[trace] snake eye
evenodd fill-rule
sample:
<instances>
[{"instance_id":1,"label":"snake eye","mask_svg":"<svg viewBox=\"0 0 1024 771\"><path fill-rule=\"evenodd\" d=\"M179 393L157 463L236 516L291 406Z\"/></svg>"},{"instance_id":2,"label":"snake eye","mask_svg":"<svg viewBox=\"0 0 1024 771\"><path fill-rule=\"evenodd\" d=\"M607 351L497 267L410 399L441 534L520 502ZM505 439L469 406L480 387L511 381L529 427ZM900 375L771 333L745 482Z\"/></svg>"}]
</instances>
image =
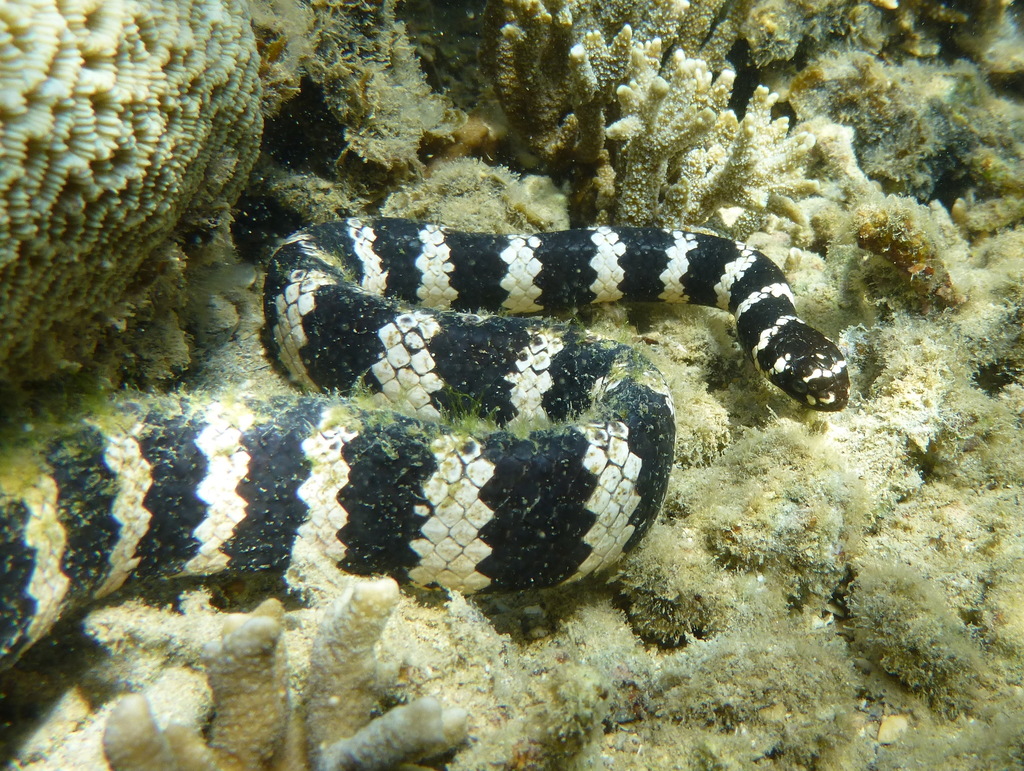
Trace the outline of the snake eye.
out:
<instances>
[{"instance_id":1,"label":"snake eye","mask_svg":"<svg viewBox=\"0 0 1024 771\"><path fill-rule=\"evenodd\" d=\"M788 391L794 395L803 395L808 393L809 389L808 384L803 380L799 378L791 379Z\"/></svg>"}]
</instances>

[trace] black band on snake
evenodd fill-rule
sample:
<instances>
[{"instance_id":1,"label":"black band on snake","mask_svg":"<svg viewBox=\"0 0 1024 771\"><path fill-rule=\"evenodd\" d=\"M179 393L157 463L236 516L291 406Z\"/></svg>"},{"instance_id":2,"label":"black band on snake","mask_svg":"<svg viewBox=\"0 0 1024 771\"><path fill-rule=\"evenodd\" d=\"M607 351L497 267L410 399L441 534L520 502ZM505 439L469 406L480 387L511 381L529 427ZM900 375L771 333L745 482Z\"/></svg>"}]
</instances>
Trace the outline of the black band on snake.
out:
<instances>
[{"instance_id":1,"label":"black band on snake","mask_svg":"<svg viewBox=\"0 0 1024 771\"><path fill-rule=\"evenodd\" d=\"M45 634L64 610L117 590L130 576L205 575L285 568L307 550L325 554L350 573L388 573L403 580L472 592L547 586L577 579L611 565L640 539L662 506L673 456L673 407L661 375L632 348L590 336L575 326L504 316L614 301L688 302L723 308L735 315L739 342L759 371L788 394L813 410L842 410L850 390L844 359L832 342L797 318L785 276L768 258L736 241L682 231L611 227L516 236L463 233L398 219L349 220L307 228L286 239L272 259L264 289L267 348L296 382L315 392L360 391L364 396L349 400L322 392L274 402L153 397L120 398L116 417L91 418L26 452L7 453L0 466L0 668Z\"/></svg>"}]
</instances>

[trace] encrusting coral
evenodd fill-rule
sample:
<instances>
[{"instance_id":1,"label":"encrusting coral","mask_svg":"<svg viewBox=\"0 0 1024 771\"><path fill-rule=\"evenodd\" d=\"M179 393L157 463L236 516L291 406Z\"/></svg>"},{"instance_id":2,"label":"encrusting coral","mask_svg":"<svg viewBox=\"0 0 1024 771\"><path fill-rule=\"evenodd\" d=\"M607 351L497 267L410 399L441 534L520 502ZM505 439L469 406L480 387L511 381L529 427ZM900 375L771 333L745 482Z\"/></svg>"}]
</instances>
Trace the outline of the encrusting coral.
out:
<instances>
[{"instance_id":1,"label":"encrusting coral","mask_svg":"<svg viewBox=\"0 0 1024 771\"><path fill-rule=\"evenodd\" d=\"M0 5L0 380L24 381L89 364L97 343L122 331L159 285L168 293L179 291L183 265L170 237L183 220L208 226L235 200L257 155L262 124L258 60L244 0L190 0L172 3L155 0L109 3L98 0L13 0ZM187 353L173 352L177 366L187 362Z\"/></svg>"},{"instance_id":2,"label":"encrusting coral","mask_svg":"<svg viewBox=\"0 0 1024 771\"><path fill-rule=\"evenodd\" d=\"M124 697L109 715L103 741L105 754L113 771L248 771L309 768L319 771L382 771L448 750L465 740L467 715L463 710L444 708L436 698L424 697L372 717L381 708L376 695L383 687L374 648L398 600L398 587L392 579L352 583L327 610L313 645L302 698L293 705L282 638L283 607L275 600L266 601L250 614L230 617L221 641L209 644L203 654L215 712L205 738L183 724L158 728L146 698L138 694Z\"/></svg>"},{"instance_id":3,"label":"encrusting coral","mask_svg":"<svg viewBox=\"0 0 1024 771\"><path fill-rule=\"evenodd\" d=\"M248 195L276 201L295 216L295 224L318 222L379 205L390 191L423 179L428 173L427 159L459 140L454 133L465 124L465 117L448 96L431 89L404 24L396 16L397 0L376 3L341 0L260 0L255 4L257 27L273 112L268 112L265 149L253 174ZM265 249L267 241L253 245Z\"/></svg>"},{"instance_id":4,"label":"encrusting coral","mask_svg":"<svg viewBox=\"0 0 1024 771\"><path fill-rule=\"evenodd\" d=\"M940 307L955 307L965 300L954 287L938 247L940 240L934 220L938 220L942 215L931 211L932 218L927 217L928 209L905 198L890 197L880 205L866 204L858 208L854 215L858 225L857 242L859 247L879 256L894 266L898 274L920 299L924 310L936 305Z\"/></svg>"},{"instance_id":5,"label":"encrusting coral","mask_svg":"<svg viewBox=\"0 0 1024 771\"><path fill-rule=\"evenodd\" d=\"M336 0L316 0L311 5L314 12L313 34L317 53L305 65L310 77L326 89L332 111L344 127L347 151L384 168L400 170L418 166L417 150L425 135L448 135L459 121L448 99L432 92L423 75L402 24L395 19L395 0L378 3L355 3Z\"/></svg>"},{"instance_id":6,"label":"encrusting coral","mask_svg":"<svg viewBox=\"0 0 1024 771\"><path fill-rule=\"evenodd\" d=\"M933 0L826 0L812 3L792 2L785 0L756 0L749 3L737 21L739 36L749 47L751 59L759 67L782 61L789 61L799 54L814 56L831 47L839 40L853 42L857 48L874 53L884 52L892 59L906 56L931 57L941 53L962 55L967 53L981 61L993 63L1002 58L1000 48L1006 48L1006 38L1013 35L1013 25L1006 13L1008 4L1001 0L980 0L970 4L937 2Z\"/></svg>"}]
</instances>

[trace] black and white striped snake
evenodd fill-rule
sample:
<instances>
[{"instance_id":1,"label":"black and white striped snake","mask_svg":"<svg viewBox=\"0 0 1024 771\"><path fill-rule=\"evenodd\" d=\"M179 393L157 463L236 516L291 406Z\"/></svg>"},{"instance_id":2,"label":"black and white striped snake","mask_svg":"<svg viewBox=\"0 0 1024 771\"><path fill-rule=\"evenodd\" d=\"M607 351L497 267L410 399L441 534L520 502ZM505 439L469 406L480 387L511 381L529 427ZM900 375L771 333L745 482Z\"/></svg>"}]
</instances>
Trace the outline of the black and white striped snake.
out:
<instances>
[{"instance_id":1,"label":"black and white striped snake","mask_svg":"<svg viewBox=\"0 0 1024 771\"><path fill-rule=\"evenodd\" d=\"M0 667L46 633L64 610L117 590L129 577L195 575L284 568L305 554L325 554L350 573L381 573L467 592L555 585L610 566L645 533L663 502L673 455L673 406L660 373L630 347L593 337L575 326L506 315L617 301L687 302L719 307L734 313L739 341L757 369L788 394L814 410L842 410L850 390L845 361L835 344L797 318L790 289L779 269L763 255L733 240L682 231L607 227L530 235L470 234L398 219L348 220L303 229L283 242L269 266L264 292L266 346L294 380L313 392L360 390L358 399L319 393L275 401L157 397L120 398L113 411L6 454L0 469Z\"/></svg>"}]
</instances>

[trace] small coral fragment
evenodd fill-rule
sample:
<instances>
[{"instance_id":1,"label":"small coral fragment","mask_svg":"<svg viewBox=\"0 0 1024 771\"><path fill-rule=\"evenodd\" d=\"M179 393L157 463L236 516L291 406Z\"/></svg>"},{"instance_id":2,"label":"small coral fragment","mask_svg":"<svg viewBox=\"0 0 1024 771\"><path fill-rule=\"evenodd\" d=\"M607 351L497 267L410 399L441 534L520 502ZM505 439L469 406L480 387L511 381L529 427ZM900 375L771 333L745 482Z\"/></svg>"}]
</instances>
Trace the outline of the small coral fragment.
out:
<instances>
[{"instance_id":1,"label":"small coral fragment","mask_svg":"<svg viewBox=\"0 0 1024 771\"><path fill-rule=\"evenodd\" d=\"M177 758L166 733L162 732L156 724L145 697L138 694L130 694L120 701L110 715L103 741L104 749L108 762L114 771L173 771L179 768Z\"/></svg>"},{"instance_id":2,"label":"small coral fragment","mask_svg":"<svg viewBox=\"0 0 1024 771\"><path fill-rule=\"evenodd\" d=\"M341 737L351 736L368 722L368 717L377 706L376 693L378 674L374 647L398 600L398 588L394 581L386 580L351 587L329 607L311 654L310 671L305 691L308 712L307 729L310 751L315 756Z\"/></svg>"},{"instance_id":3,"label":"small coral fragment","mask_svg":"<svg viewBox=\"0 0 1024 771\"><path fill-rule=\"evenodd\" d=\"M322 752L318 768L333 771L388 771L404 762L443 752L464 739L466 730L466 713L458 709L445 710L435 698L425 697L403 706L396 707L370 723L350 738L337 742Z\"/></svg>"}]
</instances>

